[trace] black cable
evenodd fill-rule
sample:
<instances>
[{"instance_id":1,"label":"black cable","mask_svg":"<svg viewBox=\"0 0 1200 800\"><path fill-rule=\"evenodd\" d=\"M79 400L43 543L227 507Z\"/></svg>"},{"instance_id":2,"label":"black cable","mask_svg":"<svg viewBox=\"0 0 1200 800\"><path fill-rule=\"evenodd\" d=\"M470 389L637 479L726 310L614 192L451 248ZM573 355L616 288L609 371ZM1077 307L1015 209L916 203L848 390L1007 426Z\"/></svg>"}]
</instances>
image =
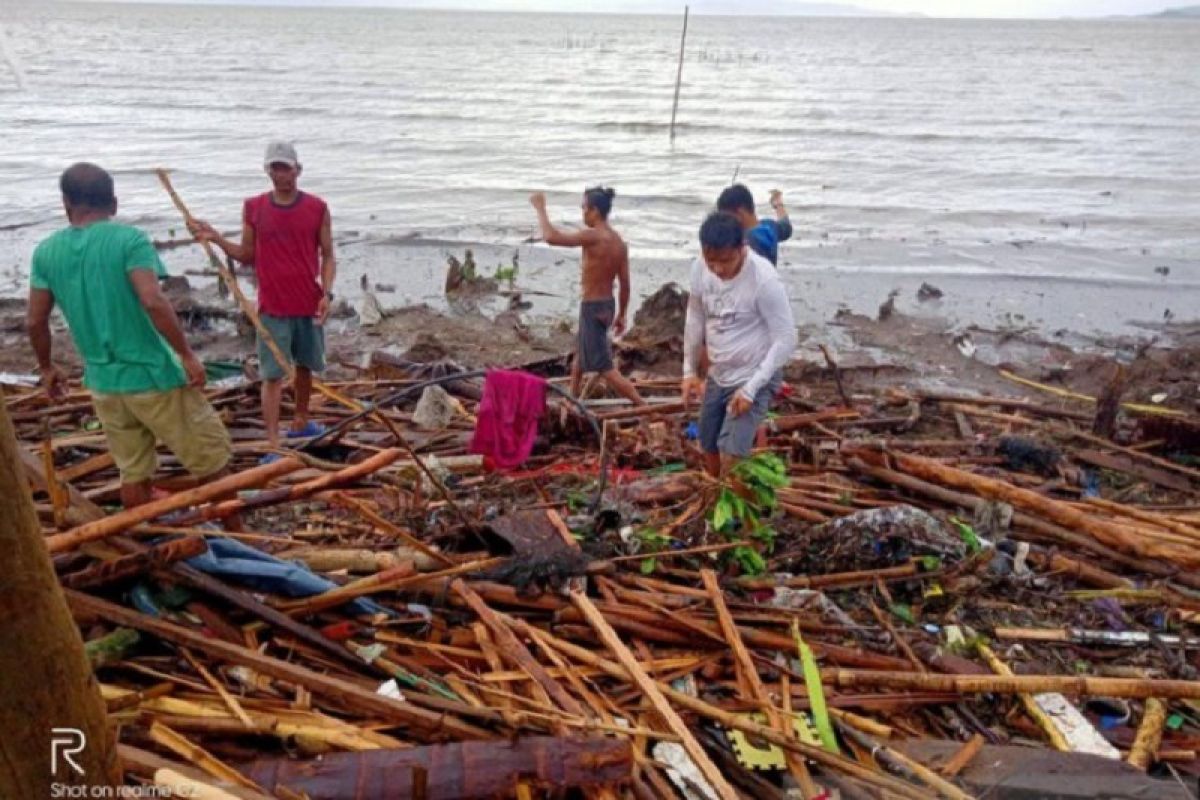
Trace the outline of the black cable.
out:
<instances>
[{"instance_id":1,"label":"black cable","mask_svg":"<svg viewBox=\"0 0 1200 800\"><path fill-rule=\"evenodd\" d=\"M488 370L473 370L443 376L406 387L376 403L363 403L363 410L352 415L295 448L299 451L305 451L326 439L336 435L346 428L382 408L394 406L409 396L430 386L487 376ZM589 422L601 447L601 458L598 487L588 512L594 515L599 509L608 480L609 453L603 442L603 433L599 420L580 400L558 385L546 381L546 387L572 404Z\"/></svg>"}]
</instances>

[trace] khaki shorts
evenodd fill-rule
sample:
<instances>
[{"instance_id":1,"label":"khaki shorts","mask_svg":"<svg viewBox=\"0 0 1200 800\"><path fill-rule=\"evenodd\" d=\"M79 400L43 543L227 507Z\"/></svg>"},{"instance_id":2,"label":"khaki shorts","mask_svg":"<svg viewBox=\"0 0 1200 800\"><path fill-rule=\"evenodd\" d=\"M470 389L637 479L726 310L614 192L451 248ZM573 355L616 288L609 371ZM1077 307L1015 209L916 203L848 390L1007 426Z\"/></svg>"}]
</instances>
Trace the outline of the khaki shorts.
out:
<instances>
[{"instance_id":1,"label":"khaki shorts","mask_svg":"<svg viewBox=\"0 0 1200 800\"><path fill-rule=\"evenodd\" d=\"M198 478L208 477L222 470L232 458L231 439L218 415L199 390L188 386L172 390L125 394L93 394L93 405L104 427L110 450L124 483L137 483L150 480L157 470L156 443L161 442L174 454L188 471Z\"/></svg>"}]
</instances>

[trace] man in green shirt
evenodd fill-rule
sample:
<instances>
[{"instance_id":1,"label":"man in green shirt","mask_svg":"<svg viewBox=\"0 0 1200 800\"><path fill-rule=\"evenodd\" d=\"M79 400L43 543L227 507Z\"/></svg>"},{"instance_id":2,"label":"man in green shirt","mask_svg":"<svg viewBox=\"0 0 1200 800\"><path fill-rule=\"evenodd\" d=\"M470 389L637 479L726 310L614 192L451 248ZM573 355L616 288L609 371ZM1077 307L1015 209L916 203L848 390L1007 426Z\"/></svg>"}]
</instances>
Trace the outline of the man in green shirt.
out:
<instances>
[{"instance_id":1,"label":"man in green shirt","mask_svg":"<svg viewBox=\"0 0 1200 800\"><path fill-rule=\"evenodd\" d=\"M112 177L98 166L81 162L65 170L59 181L69 226L41 242L33 254L27 324L45 388L53 399L63 396L64 376L51 360L50 314L56 303L61 309L84 364L84 385L90 389L115 462L121 474L121 500L127 508L148 502L152 496L151 480L157 468L156 445L161 440L196 478L211 478L224 471L231 458L230 436L200 390L205 382L205 369L188 345L177 316L158 284L165 271L151 242L140 230L111 221L117 207Z\"/></svg>"}]
</instances>

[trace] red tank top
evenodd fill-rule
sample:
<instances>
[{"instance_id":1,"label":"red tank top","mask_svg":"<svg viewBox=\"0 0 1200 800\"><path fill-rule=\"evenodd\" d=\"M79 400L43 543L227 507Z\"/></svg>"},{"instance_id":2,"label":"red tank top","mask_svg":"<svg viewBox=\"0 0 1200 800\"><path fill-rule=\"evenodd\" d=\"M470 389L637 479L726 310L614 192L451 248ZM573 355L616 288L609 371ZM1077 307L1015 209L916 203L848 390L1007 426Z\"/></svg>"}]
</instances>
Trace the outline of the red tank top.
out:
<instances>
[{"instance_id":1,"label":"red tank top","mask_svg":"<svg viewBox=\"0 0 1200 800\"><path fill-rule=\"evenodd\" d=\"M290 206L276 205L270 192L245 200L243 219L255 232L255 269L258 281L258 304L260 312L279 317L314 317L323 293L319 279L320 230L327 211L327 204L316 196L301 192Z\"/></svg>"}]
</instances>

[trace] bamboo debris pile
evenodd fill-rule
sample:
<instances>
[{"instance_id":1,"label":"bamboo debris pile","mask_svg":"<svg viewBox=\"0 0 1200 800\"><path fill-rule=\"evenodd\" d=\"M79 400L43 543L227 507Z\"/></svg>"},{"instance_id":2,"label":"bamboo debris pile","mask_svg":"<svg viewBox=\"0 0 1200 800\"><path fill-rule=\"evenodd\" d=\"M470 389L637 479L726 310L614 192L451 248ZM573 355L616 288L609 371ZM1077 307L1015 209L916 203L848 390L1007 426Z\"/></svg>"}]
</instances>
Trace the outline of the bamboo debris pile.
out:
<instances>
[{"instance_id":1,"label":"bamboo debris pile","mask_svg":"<svg viewBox=\"0 0 1200 800\"><path fill-rule=\"evenodd\" d=\"M1180 787L1142 774L1200 775L1200 474L1194 454L1138 437L1138 410L1123 418L1123 445L1092 433L1094 409L1071 397L1047 402L930 392L847 395L840 381L811 385L803 401L784 398L760 439L760 452L778 455L783 477L766 491L746 472L726 485L702 476L673 380L640 380L649 407L590 402L604 441L570 404L551 402L534 457L517 472L496 473L467 451L480 385L451 385L456 416L435 431L414 423L415 393L397 405L375 405L421 378L392 376L333 383L339 394L371 410L309 449L257 467L265 448L254 386L209 390L236 443L231 476L193 487L165 454L161 499L130 512L116 509L118 479L85 391L52 405L42 394L8 392L6 399L51 554L97 673L129 781L237 798L534 797L767 797L967 797L1031 789L1016 762L1038 752L1067 798L1079 776L1104 773L1107 788L1173 798ZM325 580L321 591L296 594L256 572L254 554L267 554ZM331 428L356 416L346 403L318 402L314 415ZM605 461L612 460L601 505L592 507ZM238 568L213 569L231 544ZM1007 777L992 774L1005 759L1015 767ZM242 531L218 527L238 514Z\"/></svg>"}]
</instances>

